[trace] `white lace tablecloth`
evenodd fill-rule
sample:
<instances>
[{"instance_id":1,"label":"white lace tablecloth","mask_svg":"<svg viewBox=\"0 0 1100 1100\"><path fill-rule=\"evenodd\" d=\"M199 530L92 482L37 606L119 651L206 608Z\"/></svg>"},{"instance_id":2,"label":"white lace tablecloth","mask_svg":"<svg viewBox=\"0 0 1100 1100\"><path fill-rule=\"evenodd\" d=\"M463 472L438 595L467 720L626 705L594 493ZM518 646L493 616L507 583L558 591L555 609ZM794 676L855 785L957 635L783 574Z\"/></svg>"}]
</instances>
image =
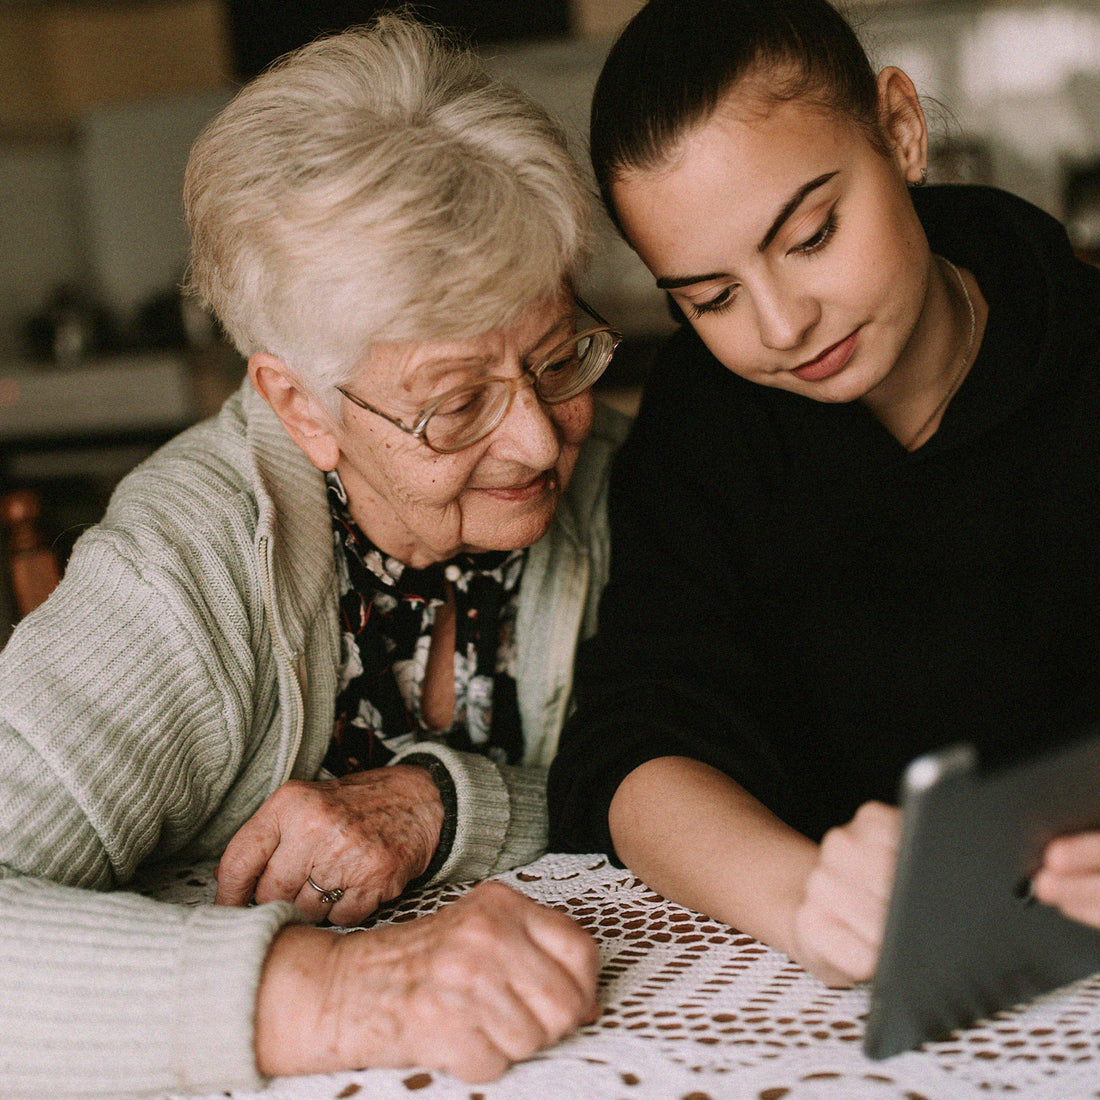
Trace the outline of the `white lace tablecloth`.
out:
<instances>
[{"instance_id":1,"label":"white lace tablecloth","mask_svg":"<svg viewBox=\"0 0 1100 1100\"><path fill-rule=\"evenodd\" d=\"M827 989L784 956L735 931L660 898L627 871L614 868L602 857L549 855L527 867L498 877L527 895L571 915L594 934L600 946L602 1015L597 1022L488 1085L469 1085L443 1073L417 1069L367 1071L275 1080L262 1093L218 1092L235 1100L504 1100L979 1100L1004 1095L1026 1100L1100 1100L1100 977L1079 983L936 1044L883 1061L871 1061L860 1052L867 991ZM150 883L149 892L176 903L197 904L213 900L211 873L192 868ZM466 887L448 886L426 890L383 911L379 920L407 920L459 897Z\"/></svg>"}]
</instances>

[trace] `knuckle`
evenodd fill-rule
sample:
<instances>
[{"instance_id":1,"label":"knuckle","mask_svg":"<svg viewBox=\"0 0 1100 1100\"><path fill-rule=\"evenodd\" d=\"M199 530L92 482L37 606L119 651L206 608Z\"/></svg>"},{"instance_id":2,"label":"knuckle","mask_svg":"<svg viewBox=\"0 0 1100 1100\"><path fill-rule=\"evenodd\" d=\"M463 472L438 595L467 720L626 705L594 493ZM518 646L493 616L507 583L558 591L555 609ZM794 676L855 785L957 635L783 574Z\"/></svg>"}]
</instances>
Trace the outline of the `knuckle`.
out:
<instances>
[{"instance_id":1,"label":"knuckle","mask_svg":"<svg viewBox=\"0 0 1100 1100\"><path fill-rule=\"evenodd\" d=\"M594 993L602 963L599 946L594 936L585 932L581 963L585 973L589 976L591 989Z\"/></svg>"},{"instance_id":2,"label":"knuckle","mask_svg":"<svg viewBox=\"0 0 1100 1100\"><path fill-rule=\"evenodd\" d=\"M327 914L327 919L329 923L337 927L349 928L357 926L367 914L357 910L350 910L342 913L335 913L331 911Z\"/></svg>"},{"instance_id":3,"label":"knuckle","mask_svg":"<svg viewBox=\"0 0 1100 1100\"><path fill-rule=\"evenodd\" d=\"M565 947L575 958L578 963L587 970L594 970L599 966L600 960L599 948L595 938L591 933L571 920L569 926L564 929L565 941Z\"/></svg>"},{"instance_id":4,"label":"knuckle","mask_svg":"<svg viewBox=\"0 0 1100 1100\"><path fill-rule=\"evenodd\" d=\"M364 915L374 912L379 906L392 901L400 896L408 880L406 876L395 876L385 880L372 895L371 907Z\"/></svg>"},{"instance_id":5,"label":"knuckle","mask_svg":"<svg viewBox=\"0 0 1100 1100\"><path fill-rule=\"evenodd\" d=\"M465 1010L458 1010L463 1002L442 995L437 989L434 996L423 995L418 1006L418 1035L413 1052L415 1061L440 1068L470 1083L488 1082L500 1077L508 1067L509 1059L491 1043L481 1025L481 1017L476 1004L466 1003Z\"/></svg>"},{"instance_id":6,"label":"knuckle","mask_svg":"<svg viewBox=\"0 0 1100 1100\"><path fill-rule=\"evenodd\" d=\"M376 877L388 883L398 877L404 866L404 862L394 850L388 847L376 847L371 848L366 856Z\"/></svg>"},{"instance_id":7,"label":"knuckle","mask_svg":"<svg viewBox=\"0 0 1100 1100\"><path fill-rule=\"evenodd\" d=\"M832 863L839 859L849 846L849 841L845 826L835 826L827 831L822 838L820 845L820 861L811 874L811 878L818 873L821 863Z\"/></svg>"},{"instance_id":8,"label":"knuckle","mask_svg":"<svg viewBox=\"0 0 1100 1100\"><path fill-rule=\"evenodd\" d=\"M234 840L225 850L216 868L216 878L221 883L238 878L245 869L246 863L241 845Z\"/></svg>"},{"instance_id":9,"label":"knuckle","mask_svg":"<svg viewBox=\"0 0 1100 1100\"><path fill-rule=\"evenodd\" d=\"M887 808L882 803L871 801L862 804L855 813L853 820L860 825L876 825L884 820Z\"/></svg>"},{"instance_id":10,"label":"knuckle","mask_svg":"<svg viewBox=\"0 0 1100 1100\"><path fill-rule=\"evenodd\" d=\"M453 988L470 988L478 982L483 966L482 958L479 952L457 944L452 943L437 953L434 967L437 979L441 985Z\"/></svg>"},{"instance_id":11,"label":"knuckle","mask_svg":"<svg viewBox=\"0 0 1100 1100\"><path fill-rule=\"evenodd\" d=\"M280 807L287 803L295 803L301 798L306 788L305 782L298 780L289 780L280 786L271 796L267 803L273 807Z\"/></svg>"},{"instance_id":12,"label":"knuckle","mask_svg":"<svg viewBox=\"0 0 1100 1100\"><path fill-rule=\"evenodd\" d=\"M298 815L308 815L308 820L312 823L319 820L327 824L336 816L337 804L324 785L301 780L288 780L270 798L267 804L278 817Z\"/></svg>"},{"instance_id":13,"label":"knuckle","mask_svg":"<svg viewBox=\"0 0 1100 1100\"><path fill-rule=\"evenodd\" d=\"M535 1042L531 1049L537 1049L549 1042L555 1041L573 1031L580 1021L583 1014L584 1007L579 996L562 997L549 1001L540 1016L547 1033L545 1037Z\"/></svg>"},{"instance_id":14,"label":"knuckle","mask_svg":"<svg viewBox=\"0 0 1100 1100\"><path fill-rule=\"evenodd\" d=\"M460 1046L451 1060L452 1064L446 1068L456 1076L472 1084L487 1083L496 1080L501 1077L510 1065L509 1059L483 1041L473 1045L468 1044Z\"/></svg>"},{"instance_id":15,"label":"knuckle","mask_svg":"<svg viewBox=\"0 0 1100 1100\"><path fill-rule=\"evenodd\" d=\"M570 919L560 914L555 913L551 915L562 918L560 923L555 922L552 926L554 937L551 943L552 950L563 961L569 964L578 972L594 977L600 964L599 947L593 935Z\"/></svg>"},{"instance_id":16,"label":"knuckle","mask_svg":"<svg viewBox=\"0 0 1100 1100\"><path fill-rule=\"evenodd\" d=\"M463 912L459 925L460 935L463 940L478 942L487 940L491 941L498 938L501 916L484 907L473 907Z\"/></svg>"},{"instance_id":17,"label":"knuckle","mask_svg":"<svg viewBox=\"0 0 1100 1100\"><path fill-rule=\"evenodd\" d=\"M535 904L528 899L503 883L491 880L480 883L467 895L472 899L476 899L478 903L498 908L502 907L509 910Z\"/></svg>"},{"instance_id":18,"label":"knuckle","mask_svg":"<svg viewBox=\"0 0 1100 1100\"><path fill-rule=\"evenodd\" d=\"M257 902L263 903L275 900L294 900L297 896L298 891L296 885L291 885L285 880L273 875L265 876L257 886L256 895ZM311 905L309 912L313 913L317 906Z\"/></svg>"},{"instance_id":19,"label":"knuckle","mask_svg":"<svg viewBox=\"0 0 1100 1100\"><path fill-rule=\"evenodd\" d=\"M854 945L850 950L841 969L847 976L850 983L867 981L873 976L875 968L875 953L863 945Z\"/></svg>"},{"instance_id":20,"label":"knuckle","mask_svg":"<svg viewBox=\"0 0 1100 1100\"><path fill-rule=\"evenodd\" d=\"M293 899L300 893L312 903L319 903L320 894L305 886L306 870L299 864L290 864L274 867L269 863L264 870L260 881L272 889L278 892L278 896Z\"/></svg>"}]
</instances>

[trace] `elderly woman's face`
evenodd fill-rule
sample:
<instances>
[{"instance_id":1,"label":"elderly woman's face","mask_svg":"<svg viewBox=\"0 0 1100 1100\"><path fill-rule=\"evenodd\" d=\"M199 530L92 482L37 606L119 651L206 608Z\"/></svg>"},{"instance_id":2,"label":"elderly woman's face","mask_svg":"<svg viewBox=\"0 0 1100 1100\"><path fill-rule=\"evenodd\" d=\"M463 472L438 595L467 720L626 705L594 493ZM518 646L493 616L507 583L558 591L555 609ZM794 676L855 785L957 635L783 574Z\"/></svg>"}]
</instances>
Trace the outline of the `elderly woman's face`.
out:
<instances>
[{"instance_id":1,"label":"elderly woman's face","mask_svg":"<svg viewBox=\"0 0 1100 1100\"><path fill-rule=\"evenodd\" d=\"M541 403L530 386L519 387L503 420L486 438L454 454L440 454L382 418L347 401L344 424L334 430L340 454L336 467L348 494L351 512L365 533L381 550L417 568L464 551L505 550L532 544L548 530L560 495L570 481L579 450L593 423L591 390L555 406ZM572 302L565 296L534 311L511 330L491 332L470 340L387 345L375 349L350 387L364 400L409 425L433 398L457 387L490 376L512 378L574 332Z\"/></svg>"}]
</instances>

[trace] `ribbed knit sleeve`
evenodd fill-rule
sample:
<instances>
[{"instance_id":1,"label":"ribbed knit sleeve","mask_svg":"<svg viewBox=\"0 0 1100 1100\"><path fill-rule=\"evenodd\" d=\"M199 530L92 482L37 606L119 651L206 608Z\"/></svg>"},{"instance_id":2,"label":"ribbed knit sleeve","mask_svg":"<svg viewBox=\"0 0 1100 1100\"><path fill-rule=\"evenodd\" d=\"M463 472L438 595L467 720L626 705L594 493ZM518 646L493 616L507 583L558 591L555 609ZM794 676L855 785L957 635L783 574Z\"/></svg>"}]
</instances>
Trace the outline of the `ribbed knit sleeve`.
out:
<instances>
[{"instance_id":1,"label":"ribbed knit sleeve","mask_svg":"<svg viewBox=\"0 0 1100 1100\"><path fill-rule=\"evenodd\" d=\"M122 483L102 523L79 539L58 588L47 602L19 624L0 656L0 1095L7 1097L125 1096L153 1091L197 1091L258 1085L252 1046L254 1007L260 971L271 938L297 912L289 905L241 909L173 906L121 891L144 863L218 857L227 841L282 779L276 763L286 757L270 632L255 568L256 501L248 489L243 434L231 408L222 418L180 437Z\"/></svg>"},{"instance_id":2,"label":"ribbed knit sleeve","mask_svg":"<svg viewBox=\"0 0 1100 1100\"><path fill-rule=\"evenodd\" d=\"M164 578L140 577L132 564L98 544L72 564L72 574L34 621L21 624L3 656L0 702L0 861L17 870L76 885L103 887L126 881L153 850L177 849L190 840L226 794L239 766L251 717L251 657L222 658L218 669L209 643L192 634L203 627L196 612L173 607Z\"/></svg>"},{"instance_id":3,"label":"ribbed knit sleeve","mask_svg":"<svg viewBox=\"0 0 1100 1100\"><path fill-rule=\"evenodd\" d=\"M252 554L249 524L226 510L197 531L194 516L171 517L170 485L162 482L159 514L136 524L116 515L78 541L62 582L51 598L18 626L0 658L0 863L18 872L98 889L128 881L138 866L155 853L160 860L204 834L232 791L236 819L252 810L267 793L271 769L246 766L272 712L273 677L257 675L267 647L252 645L264 623L240 578L230 574L225 564Z\"/></svg>"},{"instance_id":4,"label":"ribbed knit sleeve","mask_svg":"<svg viewBox=\"0 0 1100 1100\"><path fill-rule=\"evenodd\" d=\"M129 893L100 894L61 886L43 880L23 878L0 881L0 1096L17 1098L120 1097L168 1091L203 1092L218 1088L257 1088L262 1082L255 1068L253 1045L254 1006L260 973L272 937L297 914L292 905L281 903L244 910L204 906L192 909L160 903Z\"/></svg>"},{"instance_id":5,"label":"ribbed knit sleeve","mask_svg":"<svg viewBox=\"0 0 1100 1100\"><path fill-rule=\"evenodd\" d=\"M438 743L423 741L409 746L395 757L392 763L399 763L409 756L430 753L445 767L454 786L457 815L451 849L432 881L467 881L486 877L532 861L546 850L547 820L545 790L547 770L542 767L498 765L480 754L460 752Z\"/></svg>"}]
</instances>

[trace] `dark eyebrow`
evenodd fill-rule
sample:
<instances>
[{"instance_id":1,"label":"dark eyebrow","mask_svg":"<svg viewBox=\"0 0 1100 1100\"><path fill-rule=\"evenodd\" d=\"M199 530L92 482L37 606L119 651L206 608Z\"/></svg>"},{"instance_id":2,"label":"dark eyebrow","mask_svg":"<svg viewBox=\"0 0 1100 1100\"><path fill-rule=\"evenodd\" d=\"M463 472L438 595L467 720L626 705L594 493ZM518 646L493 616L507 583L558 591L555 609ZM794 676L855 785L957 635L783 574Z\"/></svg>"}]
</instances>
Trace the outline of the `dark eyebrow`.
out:
<instances>
[{"instance_id":1,"label":"dark eyebrow","mask_svg":"<svg viewBox=\"0 0 1100 1100\"><path fill-rule=\"evenodd\" d=\"M683 277L660 277L656 279L656 285L658 289L674 289L725 277L725 272L716 272L707 274Z\"/></svg>"},{"instance_id":2,"label":"dark eyebrow","mask_svg":"<svg viewBox=\"0 0 1100 1100\"><path fill-rule=\"evenodd\" d=\"M788 201L779 212L777 216L757 247L759 252L763 252L772 242L784 223L804 200L807 196L833 178L839 172L833 171L822 175L810 181L801 187Z\"/></svg>"},{"instance_id":3,"label":"dark eyebrow","mask_svg":"<svg viewBox=\"0 0 1100 1100\"><path fill-rule=\"evenodd\" d=\"M804 185L785 203L757 247L759 252L763 252L772 242L785 222L804 200L807 196L833 178L839 172L833 171L815 178ZM714 272L700 275L671 277L660 277L656 279L656 288L666 290L675 289L726 277L726 272Z\"/></svg>"}]
</instances>

